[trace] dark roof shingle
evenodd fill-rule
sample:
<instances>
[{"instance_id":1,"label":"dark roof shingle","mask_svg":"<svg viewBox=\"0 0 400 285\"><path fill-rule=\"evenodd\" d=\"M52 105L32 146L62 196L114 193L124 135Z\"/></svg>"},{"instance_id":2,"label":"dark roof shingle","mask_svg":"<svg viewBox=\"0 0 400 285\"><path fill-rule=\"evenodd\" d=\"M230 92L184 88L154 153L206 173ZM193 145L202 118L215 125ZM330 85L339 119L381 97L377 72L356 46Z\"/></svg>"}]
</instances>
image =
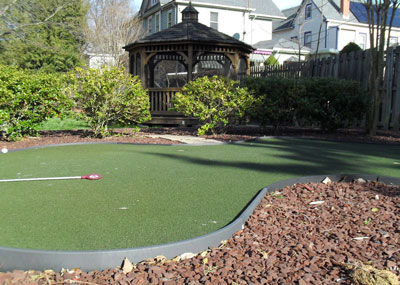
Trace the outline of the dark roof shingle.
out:
<instances>
[{"instance_id":1,"label":"dark roof shingle","mask_svg":"<svg viewBox=\"0 0 400 285\"><path fill-rule=\"evenodd\" d=\"M133 45L136 44L155 43L159 42L160 43L188 41L195 42L207 42L229 44L235 45L239 45L247 49L252 50L253 48L249 45L230 36L195 21L185 21L171 27L167 29L150 35L142 39L137 40L136 42L123 48L128 48Z\"/></svg>"}]
</instances>

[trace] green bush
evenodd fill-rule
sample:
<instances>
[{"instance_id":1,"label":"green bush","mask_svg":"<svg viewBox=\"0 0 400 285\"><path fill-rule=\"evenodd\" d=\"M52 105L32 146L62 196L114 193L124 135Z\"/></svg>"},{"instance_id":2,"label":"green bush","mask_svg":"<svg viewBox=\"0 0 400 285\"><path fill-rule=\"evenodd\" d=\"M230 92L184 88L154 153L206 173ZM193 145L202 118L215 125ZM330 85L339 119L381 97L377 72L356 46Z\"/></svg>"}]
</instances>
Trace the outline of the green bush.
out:
<instances>
[{"instance_id":1,"label":"green bush","mask_svg":"<svg viewBox=\"0 0 400 285\"><path fill-rule=\"evenodd\" d=\"M48 118L62 115L66 111L70 110L73 102L65 95L63 87L63 77L58 74L48 74L40 72L31 72L13 67L7 66L0 66L0 132L3 139L10 140L17 140L24 136L29 135L33 136L38 135L37 127Z\"/></svg>"},{"instance_id":2,"label":"green bush","mask_svg":"<svg viewBox=\"0 0 400 285\"><path fill-rule=\"evenodd\" d=\"M255 103L250 113L252 117L262 125L273 125L276 129L280 126L285 125L292 125L294 116L298 109L299 102L301 98L296 94L296 81L291 79L286 79L278 77L264 78L253 78L249 77L241 81L241 86L246 87L253 95L255 99Z\"/></svg>"},{"instance_id":3,"label":"green bush","mask_svg":"<svg viewBox=\"0 0 400 285\"><path fill-rule=\"evenodd\" d=\"M223 77L214 76L212 77L201 77L189 83L185 86L174 97L173 102L175 110L182 113L187 116L193 116L197 118L202 122L202 126L198 130L198 134L201 135L211 131L212 133L225 127L236 119L244 116L245 112L252 104L254 100L247 90L238 86L237 82Z\"/></svg>"},{"instance_id":4,"label":"green bush","mask_svg":"<svg viewBox=\"0 0 400 285\"><path fill-rule=\"evenodd\" d=\"M78 68L70 74L71 92L77 105L77 109L81 111L84 119L97 137L103 137L109 135L108 126L111 124L136 124L151 120L149 97L147 93L142 87L140 80L136 77L126 74L123 70L112 67L106 67L100 70L87 68L88 69Z\"/></svg>"},{"instance_id":5,"label":"green bush","mask_svg":"<svg viewBox=\"0 0 400 285\"><path fill-rule=\"evenodd\" d=\"M246 87L253 93L256 100L251 113L254 119L263 125L273 125L276 129L280 126L292 126L295 120L299 124L317 125L324 131L332 132L341 127L345 127L362 118L366 111L366 101L367 95L357 82L330 78L318 78L294 80L295 79L273 78L248 78L242 81L242 86Z\"/></svg>"},{"instance_id":6,"label":"green bush","mask_svg":"<svg viewBox=\"0 0 400 285\"><path fill-rule=\"evenodd\" d=\"M343 49L339 52L339 55L346 54L348 53L357 51L362 50L360 46L353 42L348 43L345 47L344 45Z\"/></svg>"},{"instance_id":7,"label":"green bush","mask_svg":"<svg viewBox=\"0 0 400 285\"><path fill-rule=\"evenodd\" d=\"M273 56L275 55L271 55L265 60L264 64L270 66L279 65L279 61Z\"/></svg>"},{"instance_id":8,"label":"green bush","mask_svg":"<svg viewBox=\"0 0 400 285\"><path fill-rule=\"evenodd\" d=\"M366 113L366 101L367 95L365 91L361 88L357 82L332 78L313 78L304 80L300 83L304 86L304 92L305 104L302 104L302 111L304 115L319 125L322 130L330 132L335 131L339 128L348 126L357 120L360 120Z\"/></svg>"}]
</instances>

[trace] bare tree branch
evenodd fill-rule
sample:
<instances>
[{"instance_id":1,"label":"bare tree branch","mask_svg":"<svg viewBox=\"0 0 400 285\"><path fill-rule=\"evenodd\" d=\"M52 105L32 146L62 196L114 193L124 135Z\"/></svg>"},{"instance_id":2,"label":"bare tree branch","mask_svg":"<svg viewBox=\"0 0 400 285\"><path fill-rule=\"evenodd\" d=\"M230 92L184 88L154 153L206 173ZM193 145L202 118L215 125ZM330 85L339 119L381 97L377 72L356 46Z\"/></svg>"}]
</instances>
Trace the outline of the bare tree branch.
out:
<instances>
[{"instance_id":1,"label":"bare tree branch","mask_svg":"<svg viewBox=\"0 0 400 285\"><path fill-rule=\"evenodd\" d=\"M86 33L87 40L91 44L90 48L93 52L106 54L112 57L114 62L114 65L119 67L128 66L128 54L121 48L124 46L137 40L141 33L141 20L133 14L133 11L129 0L92 0L88 15L88 21L89 27Z\"/></svg>"},{"instance_id":2,"label":"bare tree branch","mask_svg":"<svg viewBox=\"0 0 400 285\"><path fill-rule=\"evenodd\" d=\"M23 24L19 25L13 24L16 26L12 28L2 32L0 35L0 37L4 36L25 28L32 26L38 26L47 23L71 2L72 1L68 1L68 2L56 8L53 13L46 17L43 21L39 21L31 23ZM8 11L11 6L11 5L16 3L16 0L13 1L15 2L13 2L7 6L6 7L2 12L5 12L1 14L0 13L0 17Z\"/></svg>"}]
</instances>

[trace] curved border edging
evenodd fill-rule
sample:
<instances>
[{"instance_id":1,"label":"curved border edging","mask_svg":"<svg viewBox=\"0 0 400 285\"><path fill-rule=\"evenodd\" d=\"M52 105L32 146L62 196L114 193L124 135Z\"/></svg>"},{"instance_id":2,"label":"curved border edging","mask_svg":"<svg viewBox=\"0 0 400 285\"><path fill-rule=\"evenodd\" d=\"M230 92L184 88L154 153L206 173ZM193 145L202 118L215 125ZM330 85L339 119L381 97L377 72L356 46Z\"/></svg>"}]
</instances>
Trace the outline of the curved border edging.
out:
<instances>
[{"instance_id":1,"label":"curved border edging","mask_svg":"<svg viewBox=\"0 0 400 285\"><path fill-rule=\"evenodd\" d=\"M196 253L220 245L221 241L231 238L233 234L240 230L266 194L279 189L299 183L304 183L313 182L318 183L322 181L325 177L329 177L333 181L351 181L355 179L362 178L367 180L378 181L388 184L400 185L400 179L392 177L360 174L341 174L339 175L320 175L294 178L277 182L264 187L255 197L244 210L235 220L226 226L214 232L194 238L176 242L152 246L127 249L88 251L62 251L34 250L4 247L0 247L0 271L25 270L41 270L52 269L59 272L62 268L80 268L84 271L101 270L108 268L114 268L120 265L126 256L131 262L136 263L151 258L162 255L170 259L187 252Z\"/></svg>"}]
</instances>

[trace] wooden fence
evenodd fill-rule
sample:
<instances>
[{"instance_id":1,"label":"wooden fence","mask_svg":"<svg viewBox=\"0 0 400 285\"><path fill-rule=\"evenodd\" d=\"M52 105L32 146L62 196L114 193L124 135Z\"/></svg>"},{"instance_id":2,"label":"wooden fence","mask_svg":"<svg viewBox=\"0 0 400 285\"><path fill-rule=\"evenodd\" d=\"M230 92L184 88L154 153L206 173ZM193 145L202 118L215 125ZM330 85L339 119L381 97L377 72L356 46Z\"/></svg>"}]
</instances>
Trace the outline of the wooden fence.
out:
<instances>
[{"instance_id":1,"label":"wooden fence","mask_svg":"<svg viewBox=\"0 0 400 285\"><path fill-rule=\"evenodd\" d=\"M281 65L260 67L255 66L251 67L251 76L256 77L270 77L277 76L287 78L330 77L358 81L362 87L367 88L368 83L370 56L369 50L353 52L348 54L332 56L332 57L314 60L298 63L290 63ZM385 60L386 60L384 89L384 96L380 105L379 126L385 130L391 129L399 132L400 124L400 46L387 49Z\"/></svg>"}]
</instances>

